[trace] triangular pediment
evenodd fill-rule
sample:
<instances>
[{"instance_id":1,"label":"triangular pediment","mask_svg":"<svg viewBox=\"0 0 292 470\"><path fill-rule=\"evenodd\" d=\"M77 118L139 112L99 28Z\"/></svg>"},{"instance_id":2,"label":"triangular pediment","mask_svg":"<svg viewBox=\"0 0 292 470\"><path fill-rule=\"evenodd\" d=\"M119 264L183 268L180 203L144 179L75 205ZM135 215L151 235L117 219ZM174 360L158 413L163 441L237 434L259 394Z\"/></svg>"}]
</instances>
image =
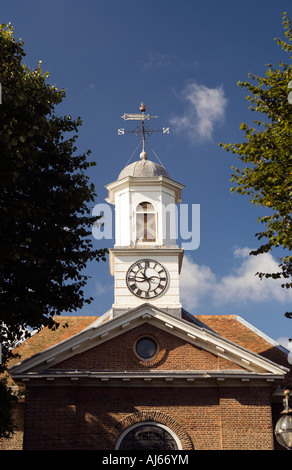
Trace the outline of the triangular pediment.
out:
<instances>
[{"instance_id":1,"label":"triangular pediment","mask_svg":"<svg viewBox=\"0 0 292 470\"><path fill-rule=\"evenodd\" d=\"M132 380L152 381L156 378L170 382L180 380L190 383L199 379L215 378L217 381L237 378L248 381L252 379L281 380L288 373L287 369L218 335L193 317L191 321L171 316L166 312L146 303L116 318L111 318L110 312L99 318L81 332L23 361L10 369L13 379L23 381L38 379L49 380L54 380L67 377L71 380L79 380L85 377L95 379L104 382L116 379L126 382ZM136 370L118 371L113 368L112 372L100 369L87 371L85 363L74 370L62 370L59 365L77 356L81 358L82 354L101 347L112 340L120 338L123 342L123 335L138 328L145 323L158 331L163 332L193 347L193 351L203 351L207 354L213 355L221 359L221 364L227 361L234 364L234 367L214 369L203 368L199 369L183 366L174 370L167 370L151 368L143 373Z\"/></svg>"}]
</instances>

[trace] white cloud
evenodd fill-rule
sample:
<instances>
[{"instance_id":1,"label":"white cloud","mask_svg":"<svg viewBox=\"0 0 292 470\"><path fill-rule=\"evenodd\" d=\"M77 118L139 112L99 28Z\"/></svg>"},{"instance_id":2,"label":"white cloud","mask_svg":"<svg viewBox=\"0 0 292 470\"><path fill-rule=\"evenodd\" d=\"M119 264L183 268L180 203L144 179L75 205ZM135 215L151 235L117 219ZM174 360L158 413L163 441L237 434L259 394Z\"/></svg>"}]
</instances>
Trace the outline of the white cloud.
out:
<instances>
[{"instance_id":1,"label":"white cloud","mask_svg":"<svg viewBox=\"0 0 292 470\"><path fill-rule=\"evenodd\" d=\"M281 288L282 280L268 279L265 278L261 280L256 274L258 272L278 272L278 263L269 252L261 255L253 256L249 254L251 250L250 248L234 249L234 257L240 260L240 264L234 269L234 273L221 279L221 282L217 284L214 294L215 300L224 302L237 300L242 301L246 301L251 300L257 302L273 300L280 302L284 302L292 297L292 292Z\"/></svg>"},{"instance_id":2,"label":"white cloud","mask_svg":"<svg viewBox=\"0 0 292 470\"><path fill-rule=\"evenodd\" d=\"M95 282L96 294L98 295L102 295L108 293L109 290L112 289L112 286L108 286L103 284L97 280Z\"/></svg>"},{"instance_id":3,"label":"white cloud","mask_svg":"<svg viewBox=\"0 0 292 470\"><path fill-rule=\"evenodd\" d=\"M227 107L227 100L222 86L215 88L209 88L204 85L198 85L195 81L188 83L182 93L182 98L185 103L186 101L186 112L181 116L175 116L171 119L171 123L175 128L177 132L185 132L193 143L198 139L203 140L211 140L215 124L220 123L224 120L226 105Z\"/></svg>"},{"instance_id":4,"label":"white cloud","mask_svg":"<svg viewBox=\"0 0 292 470\"><path fill-rule=\"evenodd\" d=\"M270 253L254 256L249 255L251 249L247 248L238 248L233 251L235 265L232 269L232 273L221 278L221 280L216 280L216 277L210 268L205 266L200 266L187 257L184 260L180 282L181 296L182 302L186 309L195 308L203 298L208 298L216 304L225 305L229 303L242 302L259 302L276 301L281 303L292 301L292 291L281 287L282 280L264 279L260 280L256 273L258 272L276 272L278 269L278 264Z\"/></svg>"},{"instance_id":5,"label":"white cloud","mask_svg":"<svg viewBox=\"0 0 292 470\"><path fill-rule=\"evenodd\" d=\"M140 61L139 63L143 65L144 70L152 68L153 66L162 67L168 66L172 64L176 59L176 55L165 54L158 52L152 53L154 52L148 51L146 60Z\"/></svg>"},{"instance_id":6,"label":"white cloud","mask_svg":"<svg viewBox=\"0 0 292 470\"><path fill-rule=\"evenodd\" d=\"M207 295L211 292L213 287L216 282L216 278L209 267L204 266L200 266L197 264L192 262L191 258L185 256L183 261L183 265L180 277L180 289L181 297L183 305L186 309L190 309L199 305L202 298Z\"/></svg>"}]
</instances>

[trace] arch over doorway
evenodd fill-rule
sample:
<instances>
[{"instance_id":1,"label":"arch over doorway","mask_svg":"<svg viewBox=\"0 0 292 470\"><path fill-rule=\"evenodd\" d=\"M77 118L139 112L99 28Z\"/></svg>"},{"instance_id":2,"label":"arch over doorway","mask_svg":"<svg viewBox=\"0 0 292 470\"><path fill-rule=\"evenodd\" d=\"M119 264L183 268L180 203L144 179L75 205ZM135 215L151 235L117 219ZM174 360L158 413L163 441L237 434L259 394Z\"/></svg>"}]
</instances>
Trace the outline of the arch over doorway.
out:
<instances>
[{"instance_id":1,"label":"arch over doorway","mask_svg":"<svg viewBox=\"0 0 292 470\"><path fill-rule=\"evenodd\" d=\"M118 438L115 448L117 450L151 450L149 451L160 450L162 451L167 450L180 450L182 449L180 441L172 430L166 426L153 421L143 421L135 424L126 429Z\"/></svg>"},{"instance_id":2,"label":"arch over doorway","mask_svg":"<svg viewBox=\"0 0 292 470\"><path fill-rule=\"evenodd\" d=\"M128 415L125 417L112 428L109 434L112 443L112 447L117 449L117 445L119 445L123 437L127 434L127 430L130 431L135 428L134 424L140 426L146 423L155 423L156 426L164 427L165 430L174 438L175 442L179 442L179 449L184 450L193 450L194 448L191 438L183 427L173 418L167 414L159 411L143 411Z\"/></svg>"}]
</instances>

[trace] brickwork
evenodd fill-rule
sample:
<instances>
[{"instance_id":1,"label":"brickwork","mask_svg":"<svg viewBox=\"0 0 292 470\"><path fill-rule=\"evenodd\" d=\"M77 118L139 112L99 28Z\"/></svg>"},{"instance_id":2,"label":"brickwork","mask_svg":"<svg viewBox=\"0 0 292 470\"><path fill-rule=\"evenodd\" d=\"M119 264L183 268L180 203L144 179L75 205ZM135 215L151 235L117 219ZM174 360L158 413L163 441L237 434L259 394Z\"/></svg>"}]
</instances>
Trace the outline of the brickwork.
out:
<instances>
[{"instance_id":1,"label":"brickwork","mask_svg":"<svg viewBox=\"0 0 292 470\"><path fill-rule=\"evenodd\" d=\"M242 369L238 365L198 348L183 340L171 334L156 328L153 325L145 324L135 328L107 342L80 354L77 354L69 359L58 364L53 368L60 369L78 369L82 363L82 368L89 370L145 370L145 367L157 370L203 370ZM159 345L159 352L153 361L142 361L138 359L134 351L134 346L136 339L144 335L149 335L156 339Z\"/></svg>"},{"instance_id":2,"label":"brickwork","mask_svg":"<svg viewBox=\"0 0 292 470\"><path fill-rule=\"evenodd\" d=\"M221 388L220 402L222 429L222 446L223 450L230 450L234 449L241 450L249 449L256 450L271 450L274 448L273 435L273 429L271 405L271 392L269 388Z\"/></svg>"},{"instance_id":3,"label":"brickwork","mask_svg":"<svg viewBox=\"0 0 292 470\"><path fill-rule=\"evenodd\" d=\"M273 440L269 389L260 390L254 387L238 388L152 388L43 387L31 387L27 396L24 450L44 450L48 449L61 450L98 450L113 450L120 433L134 423L145 421L155 421L168 426L179 438L184 450L254 450L258 449L267 450L273 449Z\"/></svg>"},{"instance_id":4,"label":"brickwork","mask_svg":"<svg viewBox=\"0 0 292 470\"><path fill-rule=\"evenodd\" d=\"M28 383L25 400L24 434L23 449L29 450L113 450L120 435L129 427L140 422L151 421L167 426L177 437L184 450L270 450L274 448L273 430L281 409L276 411L273 417L271 402L272 388L251 386L252 382L236 387L227 382L217 382L218 386L203 385L179 387L161 387L145 382L145 387L127 386L109 386L88 386L81 383L67 381L67 386L58 385L58 380L48 383L44 386L32 386ZM150 324L145 323L86 351L75 355L54 366L54 370L137 371L198 371L243 370L239 366L177 337ZM138 358L134 350L135 340L144 335L155 338L159 346L159 352L151 361L143 361ZM20 449L22 444L21 421L20 407L17 417L20 424L13 439L0 443L0 449ZM269 349L263 343L261 347L265 353Z\"/></svg>"}]
</instances>

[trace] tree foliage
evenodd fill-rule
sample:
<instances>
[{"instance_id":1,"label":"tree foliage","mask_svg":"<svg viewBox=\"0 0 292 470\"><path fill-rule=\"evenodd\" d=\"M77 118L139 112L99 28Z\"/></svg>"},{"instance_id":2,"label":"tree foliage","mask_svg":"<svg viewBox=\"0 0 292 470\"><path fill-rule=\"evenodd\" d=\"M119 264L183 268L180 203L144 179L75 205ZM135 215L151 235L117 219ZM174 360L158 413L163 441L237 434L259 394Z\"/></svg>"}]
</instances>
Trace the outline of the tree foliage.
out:
<instances>
[{"instance_id":1,"label":"tree foliage","mask_svg":"<svg viewBox=\"0 0 292 470\"><path fill-rule=\"evenodd\" d=\"M230 191L250 196L250 201L255 205L267 209L267 214L259 218L259 222L263 224L264 230L256 234L261 243L259 248L250 253L254 255L270 252L273 248L278 247L288 251L288 255L279 257L279 270L275 273L257 273L260 278L265 278L283 279L282 287L292 288L292 258L291 253L292 245L292 105L288 102L289 84L292 78L292 68L291 64L280 62L279 67L275 68L269 63L264 77L249 74L250 82L246 81L237 83L242 88L247 89L249 93L247 97L251 104L248 109L261 114L261 118L255 120L253 126L243 123L239 126L245 134L245 142L233 144L220 144L225 150L234 152L242 163L240 167L232 167L234 171L231 180L235 185ZM291 58L292 44L292 26L291 21L284 12L283 19L285 39L276 38L278 44ZM290 317L292 314L287 312L285 316Z\"/></svg>"},{"instance_id":2,"label":"tree foliage","mask_svg":"<svg viewBox=\"0 0 292 470\"><path fill-rule=\"evenodd\" d=\"M48 325L52 327L59 325L52 319L55 315L76 310L92 299L85 299L83 289L88 278L83 271L88 261L105 259L106 250L95 250L91 241L91 228L94 221L90 214L96 193L85 172L94 164L88 160L89 151L80 155L76 154L76 141L81 118L75 120L68 116L56 116L55 108L65 97L65 91L47 83L48 73L43 73L40 62L34 71L22 63L25 55L22 40L15 41L13 27L9 25L0 25L0 81L2 85L2 103L0 107L0 218L1 222L0 241L0 341L3 353L2 371L10 354L11 346L23 336L24 331Z\"/></svg>"}]
</instances>

